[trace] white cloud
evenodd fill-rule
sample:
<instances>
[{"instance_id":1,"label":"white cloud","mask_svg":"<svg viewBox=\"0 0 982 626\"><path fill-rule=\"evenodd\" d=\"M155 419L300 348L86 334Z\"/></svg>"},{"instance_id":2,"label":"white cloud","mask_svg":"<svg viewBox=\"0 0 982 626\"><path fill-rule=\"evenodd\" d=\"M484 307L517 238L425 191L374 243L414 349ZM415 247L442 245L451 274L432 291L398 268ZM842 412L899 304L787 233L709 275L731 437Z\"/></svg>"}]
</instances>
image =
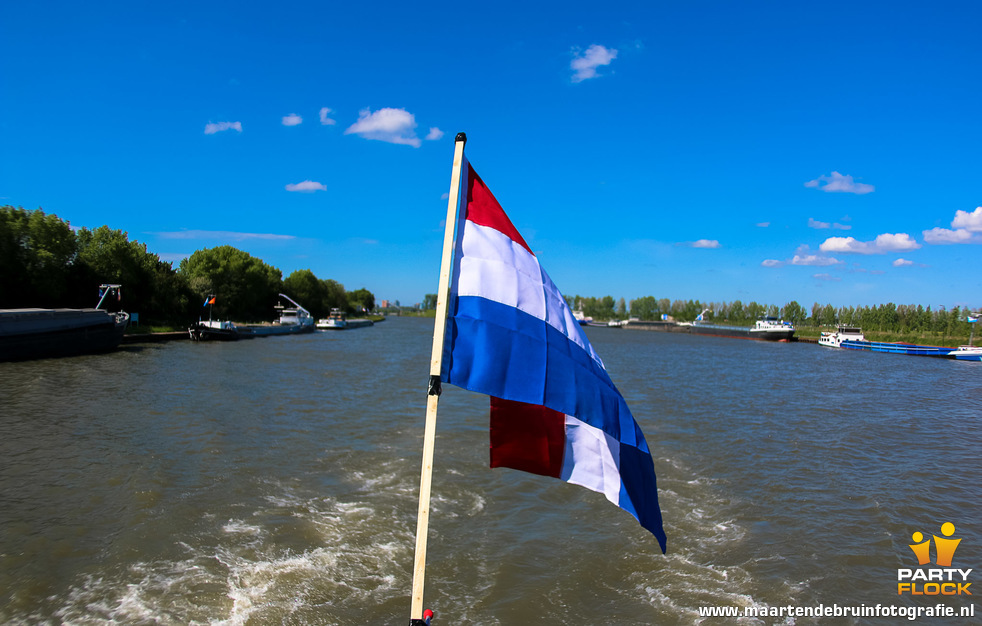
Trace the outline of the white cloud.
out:
<instances>
[{"instance_id":1,"label":"white cloud","mask_svg":"<svg viewBox=\"0 0 982 626\"><path fill-rule=\"evenodd\" d=\"M816 229L825 229L832 228L840 230L850 230L852 226L838 223L831 223L818 221L813 218L808 218L808 227Z\"/></svg>"},{"instance_id":2,"label":"white cloud","mask_svg":"<svg viewBox=\"0 0 982 626\"><path fill-rule=\"evenodd\" d=\"M826 192L839 192L860 194L861 195L875 191L875 186L868 184L855 182L851 175L843 175L834 170L829 176L821 176L816 179L804 183L804 186L811 188L818 188Z\"/></svg>"},{"instance_id":3,"label":"white cloud","mask_svg":"<svg viewBox=\"0 0 982 626\"><path fill-rule=\"evenodd\" d=\"M319 182L308 180L307 180L294 184L288 184L284 187L287 191L294 192L312 193L317 191L326 190L326 186Z\"/></svg>"},{"instance_id":4,"label":"white cloud","mask_svg":"<svg viewBox=\"0 0 982 626\"><path fill-rule=\"evenodd\" d=\"M321 108L319 113L320 121L321 125L336 125L336 120L330 118L329 115L332 111L329 107L326 107Z\"/></svg>"},{"instance_id":5,"label":"white cloud","mask_svg":"<svg viewBox=\"0 0 982 626\"><path fill-rule=\"evenodd\" d=\"M915 265L913 261L901 258L898 258L891 263L895 267L899 267L910 266Z\"/></svg>"},{"instance_id":6,"label":"white cloud","mask_svg":"<svg viewBox=\"0 0 982 626\"><path fill-rule=\"evenodd\" d=\"M863 242L851 237L830 237L820 245L820 251L825 252L831 252L865 254L883 254L889 251L901 251L918 249L922 246L912 239L905 233L890 234L886 233L878 236L873 242Z\"/></svg>"},{"instance_id":7,"label":"white cloud","mask_svg":"<svg viewBox=\"0 0 982 626\"><path fill-rule=\"evenodd\" d=\"M956 215L951 224L952 227L958 229L964 229L974 233L982 232L982 205L970 213L965 211L960 210L956 211Z\"/></svg>"},{"instance_id":8,"label":"white cloud","mask_svg":"<svg viewBox=\"0 0 982 626\"><path fill-rule=\"evenodd\" d=\"M249 233L228 231L184 230L180 231L168 232L159 232L153 233L164 239L212 239L240 241L253 239L270 240L291 240L297 237L290 235L267 234L263 233Z\"/></svg>"},{"instance_id":9,"label":"white cloud","mask_svg":"<svg viewBox=\"0 0 982 626\"><path fill-rule=\"evenodd\" d=\"M954 229L934 228L922 232L925 242L932 244L947 244L982 243L982 206L971 212L958 210L951 224Z\"/></svg>"},{"instance_id":10,"label":"white cloud","mask_svg":"<svg viewBox=\"0 0 982 626\"><path fill-rule=\"evenodd\" d=\"M766 228L770 226L770 222L760 222L756 224L756 226L762 228Z\"/></svg>"},{"instance_id":11,"label":"white cloud","mask_svg":"<svg viewBox=\"0 0 982 626\"><path fill-rule=\"evenodd\" d=\"M808 266L829 266L841 264L843 262L833 257L825 256L811 253L810 247L806 244L802 244L795 252L794 256L789 260L784 261L772 260L768 260L761 263L765 267L780 267L785 265Z\"/></svg>"},{"instance_id":12,"label":"white cloud","mask_svg":"<svg viewBox=\"0 0 982 626\"><path fill-rule=\"evenodd\" d=\"M808 266L829 266L839 264L843 262L833 257L829 257L817 255L807 255L795 254L791 261L791 265Z\"/></svg>"},{"instance_id":13,"label":"white cloud","mask_svg":"<svg viewBox=\"0 0 982 626\"><path fill-rule=\"evenodd\" d=\"M208 123L205 127L205 134L213 134L224 131L233 129L239 132L242 132L242 127L240 122L219 122L217 123Z\"/></svg>"},{"instance_id":14,"label":"white cloud","mask_svg":"<svg viewBox=\"0 0 982 626\"><path fill-rule=\"evenodd\" d=\"M826 273L822 273L818 274L814 274L812 277L818 280L826 281L837 282L841 281L841 277L837 277Z\"/></svg>"},{"instance_id":15,"label":"white cloud","mask_svg":"<svg viewBox=\"0 0 982 626\"><path fill-rule=\"evenodd\" d=\"M692 247L696 248L713 249L720 248L721 244L716 240L701 239L690 243Z\"/></svg>"},{"instance_id":16,"label":"white cloud","mask_svg":"<svg viewBox=\"0 0 982 626\"><path fill-rule=\"evenodd\" d=\"M384 108L373 113L370 109L365 109L360 112L358 121L346 130L344 134L356 134L366 139L377 140L396 144L420 147L421 141L415 134L416 123L413 115L404 109Z\"/></svg>"},{"instance_id":17,"label":"white cloud","mask_svg":"<svg viewBox=\"0 0 982 626\"><path fill-rule=\"evenodd\" d=\"M294 126L302 124L302 117L294 113L290 114L282 118L282 124L285 126Z\"/></svg>"},{"instance_id":18,"label":"white cloud","mask_svg":"<svg viewBox=\"0 0 982 626\"><path fill-rule=\"evenodd\" d=\"M938 245L951 244L973 243L979 240L971 233L965 229L961 229L953 230L937 227L930 230L923 231L922 234L926 243Z\"/></svg>"},{"instance_id":19,"label":"white cloud","mask_svg":"<svg viewBox=\"0 0 982 626\"><path fill-rule=\"evenodd\" d=\"M443 131L436 127L431 127L425 139L428 140L437 140L441 139L444 135Z\"/></svg>"},{"instance_id":20,"label":"white cloud","mask_svg":"<svg viewBox=\"0 0 982 626\"><path fill-rule=\"evenodd\" d=\"M875 252L870 249L872 244L860 242L852 237L831 237L820 245L820 251L833 252L859 253L870 254Z\"/></svg>"},{"instance_id":21,"label":"white cloud","mask_svg":"<svg viewBox=\"0 0 982 626\"><path fill-rule=\"evenodd\" d=\"M571 82L577 83L598 76L597 67L609 65L617 56L618 52L616 49L609 49L603 46L596 44L592 44L586 51L581 54L579 49L573 48L574 58L571 63L570 68L575 71Z\"/></svg>"},{"instance_id":22,"label":"white cloud","mask_svg":"<svg viewBox=\"0 0 982 626\"><path fill-rule=\"evenodd\" d=\"M873 243L879 252L913 250L923 247L905 233L899 233L895 234L879 234Z\"/></svg>"}]
</instances>

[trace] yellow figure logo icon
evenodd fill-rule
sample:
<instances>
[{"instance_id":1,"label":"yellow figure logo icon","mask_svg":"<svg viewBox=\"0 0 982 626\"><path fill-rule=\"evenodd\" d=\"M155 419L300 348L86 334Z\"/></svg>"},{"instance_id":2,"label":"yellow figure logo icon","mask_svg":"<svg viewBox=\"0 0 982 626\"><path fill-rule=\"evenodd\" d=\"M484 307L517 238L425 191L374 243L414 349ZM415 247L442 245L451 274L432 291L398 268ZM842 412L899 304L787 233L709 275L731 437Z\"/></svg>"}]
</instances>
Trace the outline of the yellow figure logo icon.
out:
<instances>
[{"instance_id":1,"label":"yellow figure logo icon","mask_svg":"<svg viewBox=\"0 0 982 626\"><path fill-rule=\"evenodd\" d=\"M950 567L954 553L961 539L951 539L943 538L933 535L936 549L936 564L943 567ZM945 537L949 537L955 533L955 527L952 523L948 522L941 526L941 532Z\"/></svg>"},{"instance_id":2,"label":"yellow figure logo icon","mask_svg":"<svg viewBox=\"0 0 982 626\"><path fill-rule=\"evenodd\" d=\"M930 564L930 557L929 553L930 547L930 539L925 541L922 533L918 531L912 534L912 539L915 543L908 546L911 548L918 560L918 565Z\"/></svg>"},{"instance_id":3,"label":"yellow figure logo icon","mask_svg":"<svg viewBox=\"0 0 982 626\"><path fill-rule=\"evenodd\" d=\"M950 567L956 549L962 538L948 539L955 533L955 526L950 522L946 522L941 527L941 532L944 537L932 536L934 541L936 554L936 564L943 567ZM931 539L925 540L923 534L919 531L912 534L913 544L908 544L918 560L918 565L925 565L930 563L930 549Z\"/></svg>"}]
</instances>

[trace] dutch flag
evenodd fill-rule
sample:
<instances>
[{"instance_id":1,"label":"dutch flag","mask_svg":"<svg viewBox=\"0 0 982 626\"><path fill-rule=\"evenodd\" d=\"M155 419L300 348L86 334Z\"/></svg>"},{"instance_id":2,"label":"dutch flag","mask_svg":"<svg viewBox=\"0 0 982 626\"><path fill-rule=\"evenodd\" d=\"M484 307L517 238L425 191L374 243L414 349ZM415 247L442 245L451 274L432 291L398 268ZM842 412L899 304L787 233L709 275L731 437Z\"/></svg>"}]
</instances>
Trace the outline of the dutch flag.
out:
<instances>
[{"instance_id":1,"label":"dutch flag","mask_svg":"<svg viewBox=\"0 0 982 626\"><path fill-rule=\"evenodd\" d=\"M631 514L656 537L663 552L666 546L652 457L641 430L564 299L486 185L464 159L462 171L464 182L456 240L441 380L491 397L491 467L508 467L557 478L595 491Z\"/></svg>"}]
</instances>

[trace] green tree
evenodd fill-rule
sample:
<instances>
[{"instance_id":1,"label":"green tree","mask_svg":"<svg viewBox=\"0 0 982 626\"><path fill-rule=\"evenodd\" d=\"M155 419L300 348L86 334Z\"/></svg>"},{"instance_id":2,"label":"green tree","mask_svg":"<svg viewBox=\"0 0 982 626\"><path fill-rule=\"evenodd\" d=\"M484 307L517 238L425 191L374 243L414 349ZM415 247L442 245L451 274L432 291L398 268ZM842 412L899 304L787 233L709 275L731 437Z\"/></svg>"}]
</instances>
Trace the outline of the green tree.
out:
<instances>
[{"instance_id":1,"label":"green tree","mask_svg":"<svg viewBox=\"0 0 982 626\"><path fill-rule=\"evenodd\" d=\"M324 303L327 292L325 284L309 269L293 271L288 277L283 280L283 288L284 292L308 310L316 318L322 318L327 317L329 310Z\"/></svg>"},{"instance_id":2,"label":"green tree","mask_svg":"<svg viewBox=\"0 0 982 626\"><path fill-rule=\"evenodd\" d=\"M807 313L803 307L796 301L791 301L783 307L780 314L782 318L797 326L803 323L807 316Z\"/></svg>"},{"instance_id":3,"label":"green tree","mask_svg":"<svg viewBox=\"0 0 982 626\"><path fill-rule=\"evenodd\" d=\"M228 245L197 251L180 263L178 273L191 284L199 287L205 283L197 279L203 278L210 282L211 290L216 296L215 312L220 316L247 322L271 319L278 294L282 289L282 276L281 271L242 251ZM209 292L197 292L197 296L203 300Z\"/></svg>"},{"instance_id":4,"label":"green tree","mask_svg":"<svg viewBox=\"0 0 982 626\"><path fill-rule=\"evenodd\" d=\"M169 263L160 261L158 255L149 252L145 244L135 241L130 241L126 232L102 226L92 230L83 227L77 233L79 266L77 274L92 293L99 283L117 283L122 285L122 301L118 307L124 310L141 313L141 321L162 322L186 320L191 293L185 281L177 276Z\"/></svg>"},{"instance_id":5,"label":"green tree","mask_svg":"<svg viewBox=\"0 0 982 626\"><path fill-rule=\"evenodd\" d=\"M644 321L649 321L658 319L659 313L658 303L653 296L645 296L631 301L630 306L630 315Z\"/></svg>"},{"instance_id":6,"label":"green tree","mask_svg":"<svg viewBox=\"0 0 982 626\"><path fill-rule=\"evenodd\" d=\"M349 308L347 294L343 285L331 279L321 280L325 290L325 294L323 302L323 306L328 310L336 308L346 312Z\"/></svg>"},{"instance_id":7,"label":"green tree","mask_svg":"<svg viewBox=\"0 0 982 626\"><path fill-rule=\"evenodd\" d=\"M746 305L745 312L745 318L750 321L755 321L766 313L766 307L754 301L752 301Z\"/></svg>"},{"instance_id":8,"label":"green tree","mask_svg":"<svg viewBox=\"0 0 982 626\"><path fill-rule=\"evenodd\" d=\"M0 308L23 307L80 306L70 288L77 248L76 237L69 224L54 215L46 215L41 209L29 211L7 205L0 207L0 274ZM95 286L89 286L90 296L95 290ZM92 306L95 302L89 301L84 306Z\"/></svg>"},{"instance_id":9,"label":"green tree","mask_svg":"<svg viewBox=\"0 0 982 626\"><path fill-rule=\"evenodd\" d=\"M609 320L615 318L615 301L613 297L609 295L602 297L599 303L599 314L597 317L602 320Z\"/></svg>"},{"instance_id":10,"label":"green tree","mask_svg":"<svg viewBox=\"0 0 982 626\"><path fill-rule=\"evenodd\" d=\"M356 312L363 310L366 312L372 312L375 308L375 298L373 294L365 288L362 288L347 294L349 309Z\"/></svg>"},{"instance_id":11,"label":"green tree","mask_svg":"<svg viewBox=\"0 0 982 626\"><path fill-rule=\"evenodd\" d=\"M810 317L813 325L820 325L821 323L822 313L823 307L819 302L814 302L811 309L811 313Z\"/></svg>"},{"instance_id":12,"label":"green tree","mask_svg":"<svg viewBox=\"0 0 982 626\"><path fill-rule=\"evenodd\" d=\"M425 294L422 304L422 310L432 310L436 308L437 298L437 294Z\"/></svg>"}]
</instances>

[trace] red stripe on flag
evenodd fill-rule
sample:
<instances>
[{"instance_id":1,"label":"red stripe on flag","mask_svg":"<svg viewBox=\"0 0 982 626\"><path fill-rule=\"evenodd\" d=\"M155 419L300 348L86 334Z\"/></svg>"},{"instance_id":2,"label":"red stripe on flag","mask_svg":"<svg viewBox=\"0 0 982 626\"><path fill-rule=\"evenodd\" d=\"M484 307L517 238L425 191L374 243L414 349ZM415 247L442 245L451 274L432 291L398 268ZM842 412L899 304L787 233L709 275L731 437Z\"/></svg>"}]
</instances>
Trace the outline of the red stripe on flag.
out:
<instances>
[{"instance_id":1,"label":"red stripe on flag","mask_svg":"<svg viewBox=\"0 0 982 626\"><path fill-rule=\"evenodd\" d=\"M490 401L490 467L507 467L531 473L560 478L565 448L565 415L547 407L502 399L491 396Z\"/></svg>"},{"instance_id":2,"label":"red stripe on flag","mask_svg":"<svg viewBox=\"0 0 982 626\"><path fill-rule=\"evenodd\" d=\"M505 213L498 202L483 181L477 174L473 167L469 165L469 170L467 190L467 212L466 219L476 224L496 229L526 249L530 254L534 254Z\"/></svg>"}]
</instances>

